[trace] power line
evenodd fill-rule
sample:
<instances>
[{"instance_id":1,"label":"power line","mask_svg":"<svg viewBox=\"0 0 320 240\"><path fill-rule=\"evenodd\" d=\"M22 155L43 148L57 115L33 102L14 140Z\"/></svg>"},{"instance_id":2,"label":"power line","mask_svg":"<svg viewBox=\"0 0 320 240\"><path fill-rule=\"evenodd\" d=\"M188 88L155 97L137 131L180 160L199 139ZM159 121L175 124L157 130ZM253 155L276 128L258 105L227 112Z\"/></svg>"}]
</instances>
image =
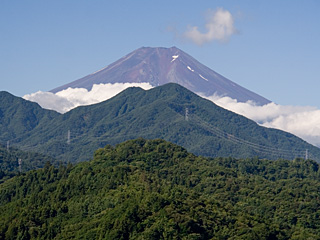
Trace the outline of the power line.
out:
<instances>
[{"instance_id":1,"label":"power line","mask_svg":"<svg viewBox=\"0 0 320 240\"><path fill-rule=\"evenodd\" d=\"M265 154L269 154L273 156L287 158L292 158L293 156L307 159L311 157L314 159L319 159L310 154L308 150L305 151L293 149L290 150L286 149L281 149L267 146L252 142L235 136L222 130L217 127L213 126L196 115L192 115L190 116L188 108L186 106L185 110L184 119L187 121L191 120L192 121L207 131L215 135L219 138L223 139L236 144L241 144L246 146L257 152ZM55 134L51 131L51 135L55 135L54 139L57 141L65 141L63 135L65 134ZM35 146L22 145L18 143L21 147L21 148L26 150L33 149L37 146L33 145ZM71 133L70 128L67 133L67 139L66 143L69 144L71 143ZM10 141L7 141L7 149L9 152L10 145ZM75 137L72 139L77 139L81 138L81 135ZM55 129L63 125L61 122ZM14 141L22 137L16 137ZM126 133L124 136L128 136Z\"/></svg>"},{"instance_id":2,"label":"power line","mask_svg":"<svg viewBox=\"0 0 320 240\"><path fill-rule=\"evenodd\" d=\"M255 143L245 140L223 131L220 129L211 125L204 121L200 118L193 114L191 119L198 121L199 122L200 122L202 127L206 130L214 134L218 137L223 139L237 144L241 144L245 145L250 148L261 153L267 154L271 154L275 156L283 156L287 158L291 158L293 156L302 158L306 156L304 151L297 150L277 149L279 148L270 147Z\"/></svg>"}]
</instances>

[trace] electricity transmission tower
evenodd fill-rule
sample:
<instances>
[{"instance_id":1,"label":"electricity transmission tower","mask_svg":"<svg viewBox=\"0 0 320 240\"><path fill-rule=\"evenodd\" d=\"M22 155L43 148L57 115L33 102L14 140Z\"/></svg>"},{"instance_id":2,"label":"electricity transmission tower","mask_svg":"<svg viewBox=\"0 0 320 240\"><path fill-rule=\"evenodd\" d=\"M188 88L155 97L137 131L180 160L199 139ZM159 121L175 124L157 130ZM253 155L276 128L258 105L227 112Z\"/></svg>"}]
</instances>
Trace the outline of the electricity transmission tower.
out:
<instances>
[{"instance_id":1,"label":"electricity transmission tower","mask_svg":"<svg viewBox=\"0 0 320 240\"><path fill-rule=\"evenodd\" d=\"M19 172L21 173L22 172L21 167L22 163L22 159L20 159L18 160L19 168Z\"/></svg>"},{"instance_id":2,"label":"electricity transmission tower","mask_svg":"<svg viewBox=\"0 0 320 240\"><path fill-rule=\"evenodd\" d=\"M71 133L70 135L70 130L68 130L67 137L67 144L70 144L70 137Z\"/></svg>"},{"instance_id":3,"label":"electricity transmission tower","mask_svg":"<svg viewBox=\"0 0 320 240\"><path fill-rule=\"evenodd\" d=\"M185 110L185 120L188 121L189 119L189 111L187 107Z\"/></svg>"}]
</instances>

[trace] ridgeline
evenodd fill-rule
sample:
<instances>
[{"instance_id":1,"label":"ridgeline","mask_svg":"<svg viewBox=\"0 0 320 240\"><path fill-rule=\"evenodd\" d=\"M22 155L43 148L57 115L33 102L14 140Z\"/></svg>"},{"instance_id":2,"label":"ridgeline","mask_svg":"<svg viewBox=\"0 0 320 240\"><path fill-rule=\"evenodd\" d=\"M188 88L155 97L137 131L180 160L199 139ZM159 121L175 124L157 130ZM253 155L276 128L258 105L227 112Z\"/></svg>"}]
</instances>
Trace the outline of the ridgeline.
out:
<instances>
[{"instance_id":1,"label":"ridgeline","mask_svg":"<svg viewBox=\"0 0 320 240\"><path fill-rule=\"evenodd\" d=\"M194 154L211 157L227 157L246 158L256 156L260 158L275 159L283 158L291 160L300 157L305 157L307 149L310 159L320 161L320 149L287 132L262 127L253 121L232 112L228 111L176 84L171 83L146 91L139 88L130 88L125 90L107 101L92 105L79 107L64 114L59 114L48 110L42 109L36 104L4 94L7 99L3 102L12 102L12 104L5 104L0 101L0 109L3 114L0 117L0 126L2 130L0 137L3 145L7 140L14 146L18 147L25 151L39 152L63 161L74 162L89 160L96 149L108 144L114 145L124 141L141 137L149 139L160 138L182 146Z\"/></svg>"}]
</instances>

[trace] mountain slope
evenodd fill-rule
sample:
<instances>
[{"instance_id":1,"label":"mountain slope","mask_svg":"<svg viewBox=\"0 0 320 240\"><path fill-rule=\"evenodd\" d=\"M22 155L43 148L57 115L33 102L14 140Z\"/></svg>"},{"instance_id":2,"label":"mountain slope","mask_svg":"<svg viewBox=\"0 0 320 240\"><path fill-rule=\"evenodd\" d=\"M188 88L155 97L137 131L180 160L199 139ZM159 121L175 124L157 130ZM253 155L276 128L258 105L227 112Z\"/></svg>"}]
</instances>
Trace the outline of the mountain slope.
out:
<instances>
[{"instance_id":1,"label":"mountain slope","mask_svg":"<svg viewBox=\"0 0 320 240\"><path fill-rule=\"evenodd\" d=\"M18 174L20 170L23 172L44 167L47 162L49 162L57 167L61 162L57 161L51 157L45 155L32 152L24 152L18 149L13 148L9 148L9 150L3 146L0 145L0 182L2 182L13 176ZM19 160L21 161L20 164L21 164L19 167Z\"/></svg>"},{"instance_id":2,"label":"mountain slope","mask_svg":"<svg viewBox=\"0 0 320 240\"><path fill-rule=\"evenodd\" d=\"M312 161L297 160L293 161L277 161L250 159L211 159L195 156L179 146L160 140L149 141L141 139L120 143L117 147L107 146L97 151L92 161L66 167L62 166L58 169L48 165L43 169L32 171L0 184L0 239L267 239L318 239L320 234L319 208L320 188L319 165Z\"/></svg>"},{"instance_id":3,"label":"mountain slope","mask_svg":"<svg viewBox=\"0 0 320 240\"><path fill-rule=\"evenodd\" d=\"M45 123L50 121L54 118L60 115L60 114L54 111L48 110L42 108L36 103L28 101L4 91L0 91L0 143L5 144L10 140L13 142L20 141L15 138L19 138L28 133L40 124Z\"/></svg>"},{"instance_id":4,"label":"mountain slope","mask_svg":"<svg viewBox=\"0 0 320 240\"><path fill-rule=\"evenodd\" d=\"M116 144L126 140L141 137L150 139L161 138L183 146L191 152L200 155L214 157L218 156L247 157L257 156L270 159L304 157L307 148L309 152L309 156L313 159L320 160L320 149L309 144L294 135L278 130L265 128L246 118L224 109L184 88L177 84L170 83L147 91L137 88L129 88L116 96L104 102L93 105L79 107L56 117L48 124L41 124L29 132L28 136L23 138L18 144L23 149L32 149L37 152L47 153L56 158L75 162L89 159L94 150L107 144ZM68 130L70 133L70 144L67 143Z\"/></svg>"},{"instance_id":5,"label":"mountain slope","mask_svg":"<svg viewBox=\"0 0 320 240\"><path fill-rule=\"evenodd\" d=\"M196 93L200 93L209 96L216 94L222 96L228 96L241 102L246 102L250 100L262 105L269 103L270 101L244 88L220 75L202 64L181 50L175 47L169 48L155 48L143 47L132 52L117 61L98 71L82 78L52 90L53 93L69 88L85 88L90 90L94 84L107 83L121 83L132 82L136 83L147 82L154 86L162 85L170 82L177 83Z\"/></svg>"}]
</instances>

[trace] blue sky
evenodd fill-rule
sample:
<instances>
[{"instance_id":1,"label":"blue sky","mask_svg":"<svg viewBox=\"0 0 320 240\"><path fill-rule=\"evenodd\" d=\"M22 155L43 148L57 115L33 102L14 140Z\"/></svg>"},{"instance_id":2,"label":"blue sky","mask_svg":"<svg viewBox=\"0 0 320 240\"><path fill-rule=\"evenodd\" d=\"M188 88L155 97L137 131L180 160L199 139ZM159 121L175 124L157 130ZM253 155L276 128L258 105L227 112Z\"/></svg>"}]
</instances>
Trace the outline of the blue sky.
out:
<instances>
[{"instance_id":1,"label":"blue sky","mask_svg":"<svg viewBox=\"0 0 320 240\"><path fill-rule=\"evenodd\" d=\"M188 53L202 63L233 81L281 105L305 105L320 107L319 91L320 87L320 1L315 0L297 1L293 0L281 1L174 1L125 1L121 0L115 1L80 0L32 1L0 0L0 69L1 89L20 96L40 90L47 91L91 73L115 61L130 52L142 46L167 47L175 46ZM215 10L219 8L229 11L232 15L237 32L231 36L227 42L213 41L199 46L180 37L190 26L198 26L199 30L205 32L206 14L210 9Z\"/></svg>"}]
</instances>

